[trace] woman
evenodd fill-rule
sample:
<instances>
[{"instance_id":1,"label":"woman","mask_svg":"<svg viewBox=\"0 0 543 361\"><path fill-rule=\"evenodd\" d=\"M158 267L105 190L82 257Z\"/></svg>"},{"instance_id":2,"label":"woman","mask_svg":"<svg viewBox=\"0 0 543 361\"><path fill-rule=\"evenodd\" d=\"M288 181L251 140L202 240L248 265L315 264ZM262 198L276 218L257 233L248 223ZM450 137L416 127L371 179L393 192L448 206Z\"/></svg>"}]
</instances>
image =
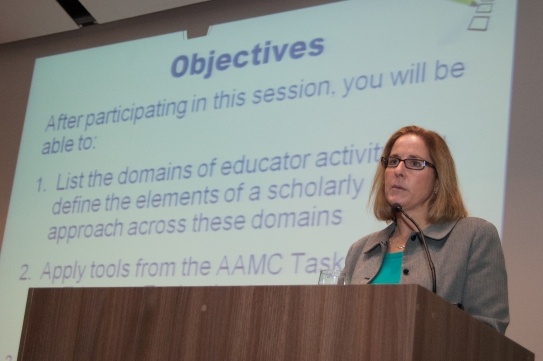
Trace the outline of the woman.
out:
<instances>
[{"instance_id":1,"label":"woman","mask_svg":"<svg viewBox=\"0 0 543 361\"><path fill-rule=\"evenodd\" d=\"M451 303L461 304L468 313L504 334L509 321L507 290L507 278L503 253L497 229L491 223L479 218L468 217L458 187L454 162L445 141L437 133L415 126L409 126L400 129L391 136L384 148L380 166L375 174L371 195L374 213L377 218L391 223L383 230L366 236L354 243L349 250L346 259L344 273L348 274L353 284L419 284L431 290L433 285L431 269L416 226L405 216L404 211L422 229L435 270L437 288L436 293Z\"/></svg>"}]
</instances>

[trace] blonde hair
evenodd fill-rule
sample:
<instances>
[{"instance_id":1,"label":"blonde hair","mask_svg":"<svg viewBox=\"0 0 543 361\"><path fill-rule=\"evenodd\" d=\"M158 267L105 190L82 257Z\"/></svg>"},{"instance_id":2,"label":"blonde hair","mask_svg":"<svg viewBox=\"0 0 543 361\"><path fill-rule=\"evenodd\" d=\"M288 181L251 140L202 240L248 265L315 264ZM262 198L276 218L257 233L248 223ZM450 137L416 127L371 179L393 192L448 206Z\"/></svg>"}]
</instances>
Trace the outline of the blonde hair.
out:
<instances>
[{"instance_id":1,"label":"blonde hair","mask_svg":"<svg viewBox=\"0 0 543 361\"><path fill-rule=\"evenodd\" d=\"M435 165L435 170L439 185L434 195L430 201L427 219L428 223L434 223L455 220L467 216L467 214L458 185L454 161L445 140L438 133L416 126L406 126L398 130L390 137L385 146L382 153L382 157L388 157L396 140L404 135L411 134L418 136L423 140L428 150L430 157L429 161ZM379 166L374 177L370 197L370 204L373 200L373 212L378 220L395 221L395 215L392 210L386 199L384 189L384 182L385 166Z\"/></svg>"}]
</instances>

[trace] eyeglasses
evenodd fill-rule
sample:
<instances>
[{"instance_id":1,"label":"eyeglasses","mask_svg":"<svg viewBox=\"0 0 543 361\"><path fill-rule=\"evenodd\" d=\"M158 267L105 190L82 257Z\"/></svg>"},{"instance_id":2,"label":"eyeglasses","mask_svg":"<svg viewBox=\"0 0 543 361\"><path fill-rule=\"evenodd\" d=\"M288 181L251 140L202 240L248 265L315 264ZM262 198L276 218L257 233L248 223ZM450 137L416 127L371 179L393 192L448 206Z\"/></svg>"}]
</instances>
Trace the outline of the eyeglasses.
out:
<instances>
[{"instance_id":1,"label":"eyeglasses","mask_svg":"<svg viewBox=\"0 0 543 361\"><path fill-rule=\"evenodd\" d=\"M381 160L382 165L386 168L395 168L403 161L406 168L416 170L421 170L428 166L435 169L435 165L427 161L419 159L402 159L395 157L382 157Z\"/></svg>"}]
</instances>

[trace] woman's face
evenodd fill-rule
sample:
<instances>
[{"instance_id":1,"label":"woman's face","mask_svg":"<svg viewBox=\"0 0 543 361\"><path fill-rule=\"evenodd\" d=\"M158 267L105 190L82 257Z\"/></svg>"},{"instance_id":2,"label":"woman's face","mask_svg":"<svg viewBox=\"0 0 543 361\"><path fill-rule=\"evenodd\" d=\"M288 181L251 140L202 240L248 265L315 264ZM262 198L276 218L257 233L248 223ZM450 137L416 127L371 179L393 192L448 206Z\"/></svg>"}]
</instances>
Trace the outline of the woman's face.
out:
<instances>
[{"instance_id":1,"label":"woman's face","mask_svg":"<svg viewBox=\"0 0 543 361\"><path fill-rule=\"evenodd\" d=\"M389 204L399 203L408 214L427 216L429 202L437 187L438 182L434 169L428 166L421 170L407 169L404 162L400 162L396 168L385 168L385 196ZM413 134L408 134L402 136L396 140L391 150L389 157L394 157L402 159L414 158L434 163L422 138Z\"/></svg>"}]
</instances>

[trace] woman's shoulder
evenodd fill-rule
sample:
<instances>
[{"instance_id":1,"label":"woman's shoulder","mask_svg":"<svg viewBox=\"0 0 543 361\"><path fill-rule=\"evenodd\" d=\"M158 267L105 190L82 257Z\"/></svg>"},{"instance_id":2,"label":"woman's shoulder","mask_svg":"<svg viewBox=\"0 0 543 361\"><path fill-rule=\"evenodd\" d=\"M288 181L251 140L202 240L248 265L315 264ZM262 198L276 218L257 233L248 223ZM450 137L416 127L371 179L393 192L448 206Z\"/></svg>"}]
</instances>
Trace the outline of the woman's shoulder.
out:
<instances>
[{"instance_id":1,"label":"woman's shoulder","mask_svg":"<svg viewBox=\"0 0 543 361\"><path fill-rule=\"evenodd\" d=\"M459 219L456 225L456 227L465 228L469 228L483 230L492 231L496 230L496 228L494 224L485 219L477 217L473 217L469 216L471 217L466 217Z\"/></svg>"},{"instance_id":2,"label":"woman's shoulder","mask_svg":"<svg viewBox=\"0 0 543 361\"><path fill-rule=\"evenodd\" d=\"M382 241L388 239L389 234L392 232L395 226L396 225L392 224L381 230L368 234L360 238L352 244L352 248L364 248L367 246L371 248Z\"/></svg>"},{"instance_id":3,"label":"woman's shoulder","mask_svg":"<svg viewBox=\"0 0 543 361\"><path fill-rule=\"evenodd\" d=\"M459 219L453 229L452 228L451 236L453 233L455 238L461 238L468 240L477 241L477 243L494 243L500 241L499 233L495 225L487 220L477 217L467 217Z\"/></svg>"},{"instance_id":4,"label":"woman's shoulder","mask_svg":"<svg viewBox=\"0 0 543 361\"><path fill-rule=\"evenodd\" d=\"M484 219L476 217L464 217L456 220L440 222L433 224L423 231L426 236L435 240L442 240L446 238L461 239L466 241L471 239L486 238L494 238L498 237L498 233L496 227L490 222Z\"/></svg>"}]
</instances>

